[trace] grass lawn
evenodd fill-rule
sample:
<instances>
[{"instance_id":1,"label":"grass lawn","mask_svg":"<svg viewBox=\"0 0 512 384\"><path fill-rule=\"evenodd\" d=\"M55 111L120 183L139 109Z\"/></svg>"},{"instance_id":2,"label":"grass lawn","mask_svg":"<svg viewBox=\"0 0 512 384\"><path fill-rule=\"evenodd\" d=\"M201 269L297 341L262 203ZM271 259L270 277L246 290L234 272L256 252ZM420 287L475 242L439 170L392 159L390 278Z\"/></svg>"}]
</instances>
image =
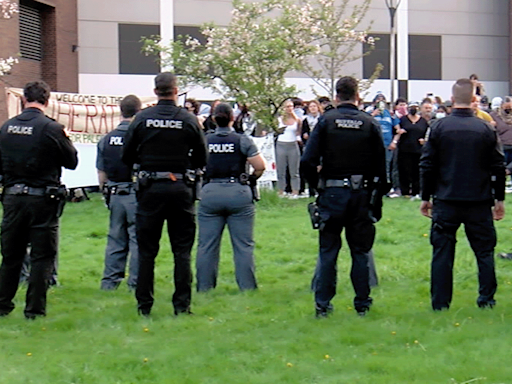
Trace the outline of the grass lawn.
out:
<instances>
[{"instance_id":1,"label":"grass lawn","mask_svg":"<svg viewBox=\"0 0 512 384\"><path fill-rule=\"evenodd\" d=\"M193 316L174 317L171 301L173 265L166 234L157 260L155 302L151 319L138 318L134 298L124 283L114 292L99 291L109 214L96 193L90 201L67 205L61 224L59 287L50 291L47 318L29 322L23 318L24 286L16 297L17 308L10 316L0 319L0 383L70 384L161 383L239 383L243 384L298 383L512 383L511 345L512 341L512 262L496 259L499 285L495 310L477 309L477 277L474 257L461 229L457 251L454 298L450 312L432 313L429 301L430 246L428 237L429 221L418 214L419 203L401 199L385 200L384 217L377 227L377 238L374 250L381 285L372 292L374 304L366 318L359 318L352 307L353 292L349 278L350 257L345 246L340 253L338 293L334 300L335 311L331 318L318 320L314 316L313 296L309 289L317 253L317 233L311 229L306 210L308 200L284 201L268 193L258 205L256 233L256 260L259 291L239 293L234 278L231 247L226 234L223 244L218 288L209 294L193 294ZM512 204L506 204L510 216L497 224L499 243L496 251L512 251Z\"/></svg>"}]
</instances>

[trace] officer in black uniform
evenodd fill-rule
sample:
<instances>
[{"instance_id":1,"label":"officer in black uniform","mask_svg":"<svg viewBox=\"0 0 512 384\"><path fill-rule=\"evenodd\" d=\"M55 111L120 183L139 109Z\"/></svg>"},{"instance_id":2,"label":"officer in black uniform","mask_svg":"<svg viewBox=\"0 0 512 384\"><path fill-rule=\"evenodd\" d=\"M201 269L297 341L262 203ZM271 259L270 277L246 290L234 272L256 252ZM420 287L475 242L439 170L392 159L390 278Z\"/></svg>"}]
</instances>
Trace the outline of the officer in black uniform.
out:
<instances>
[{"instance_id":1,"label":"officer in black uniform","mask_svg":"<svg viewBox=\"0 0 512 384\"><path fill-rule=\"evenodd\" d=\"M315 295L317 317L327 317L333 308L331 302L336 292L337 269L336 265L339 251L341 247L341 232L345 227L347 241L350 248L352 260L351 280L355 291L354 307L359 315L365 315L372 303L370 295L368 257L374 243L376 214L372 215L371 198L380 181L386 180L384 147L379 125L372 117L358 109L359 96L357 80L351 77L343 77L336 84L338 107L324 112L310 138L301 162L309 180L321 164L318 206L318 212L321 220L319 238L320 246L318 264L313 288Z\"/></svg>"},{"instance_id":2,"label":"officer in black uniform","mask_svg":"<svg viewBox=\"0 0 512 384\"><path fill-rule=\"evenodd\" d=\"M263 173L265 169L265 161L254 142L249 136L235 132L232 127L234 120L233 110L228 104L220 103L214 110L213 117L218 126L213 133L208 134L206 138L209 152L209 158L205 174L205 185L202 191L202 199L200 203L198 215L199 233L197 257L196 263L197 269L197 291L206 291L216 287L221 240L224 227L228 225L233 248L236 280L240 290L257 289L254 261L254 243L253 234L255 210L254 206L256 181ZM246 174L246 167L247 161L255 169L251 175Z\"/></svg>"},{"instance_id":3,"label":"officer in black uniform","mask_svg":"<svg viewBox=\"0 0 512 384\"><path fill-rule=\"evenodd\" d=\"M58 234L59 218L65 201L66 189L60 184L61 168L75 169L78 163L77 152L64 130L64 126L45 116L44 111L50 97L50 87L42 81L27 83L24 89L24 109L21 114L7 121L0 129L0 148L1 170L3 177L3 202L4 214L2 224L1 237L3 261L0 268L0 315L8 315L14 308L13 299L18 288L20 272L27 249L27 244L31 244L30 258L31 268L26 298L25 317L29 319L46 315L46 294L58 246Z\"/></svg>"},{"instance_id":4,"label":"officer in black uniform","mask_svg":"<svg viewBox=\"0 0 512 384\"><path fill-rule=\"evenodd\" d=\"M474 116L471 105L475 98L474 84L468 79L459 79L452 88L453 111L450 116L438 120L432 125L429 139L424 148L420 163L422 194L421 212L424 216L432 217L431 242L433 249L431 276L431 293L432 309L437 310L448 309L452 300L453 280L453 269L457 229L463 222L468 240L477 259L479 286L479 296L476 303L480 308L493 307L496 303L494 297L497 287L493 255L496 242L496 234L492 219L501 220L504 216L505 167L503 151L495 129L489 124ZM433 197L433 204L429 201Z\"/></svg>"},{"instance_id":5,"label":"officer in black uniform","mask_svg":"<svg viewBox=\"0 0 512 384\"><path fill-rule=\"evenodd\" d=\"M202 169L206 164L207 154L204 136L196 117L185 110L176 106L177 94L177 79L173 74L166 72L155 76L155 93L158 98L158 105L139 112L129 127L125 139L123 155L123 161L131 167L135 163L140 163L138 201L136 218L137 236L139 247L139 273L136 291L139 313L144 316L148 316L153 305L154 275L154 263L158 252L163 223L167 220L167 228L175 263L174 275L175 292L172 298L175 314L190 313L191 291L192 280L190 255L195 233L194 188L189 183L187 170Z\"/></svg>"},{"instance_id":6,"label":"officer in black uniform","mask_svg":"<svg viewBox=\"0 0 512 384\"><path fill-rule=\"evenodd\" d=\"M136 202L135 189L132 176L134 171L121 160L124 139L133 116L141 110L141 101L135 95L128 95L120 102L121 121L118 127L102 138L98 144L98 150L96 166L98 173L100 188L103 192L110 212L110 225L105 255L105 267L100 289L107 290L117 289L124 277L128 256L130 252L129 274L127 283L129 290L134 290L137 284L138 268L138 249L135 225Z\"/></svg>"}]
</instances>

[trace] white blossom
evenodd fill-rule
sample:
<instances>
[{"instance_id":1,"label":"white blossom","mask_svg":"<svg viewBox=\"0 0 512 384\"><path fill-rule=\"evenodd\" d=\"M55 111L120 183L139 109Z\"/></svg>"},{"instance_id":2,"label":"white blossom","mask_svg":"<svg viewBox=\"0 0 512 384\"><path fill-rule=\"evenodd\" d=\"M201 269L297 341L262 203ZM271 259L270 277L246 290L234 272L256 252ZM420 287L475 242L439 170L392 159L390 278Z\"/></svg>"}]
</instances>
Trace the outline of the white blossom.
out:
<instances>
[{"instance_id":1,"label":"white blossom","mask_svg":"<svg viewBox=\"0 0 512 384\"><path fill-rule=\"evenodd\" d=\"M0 0L0 18L8 19L12 17L12 15L18 12L18 4L8 0Z\"/></svg>"}]
</instances>

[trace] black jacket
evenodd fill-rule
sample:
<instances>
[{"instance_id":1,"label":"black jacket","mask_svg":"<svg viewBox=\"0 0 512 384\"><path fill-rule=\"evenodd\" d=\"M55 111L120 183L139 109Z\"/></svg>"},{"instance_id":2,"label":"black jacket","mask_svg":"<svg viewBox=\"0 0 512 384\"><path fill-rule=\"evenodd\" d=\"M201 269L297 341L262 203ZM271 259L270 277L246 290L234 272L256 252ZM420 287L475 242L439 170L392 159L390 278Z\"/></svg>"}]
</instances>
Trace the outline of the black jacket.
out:
<instances>
[{"instance_id":1,"label":"black jacket","mask_svg":"<svg viewBox=\"0 0 512 384\"><path fill-rule=\"evenodd\" d=\"M0 165L4 188L19 183L34 187L56 186L60 184L61 168L76 169L78 162L77 151L65 132L63 125L47 117L39 108L27 108L19 115L5 122L0 130Z\"/></svg>"},{"instance_id":2,"label":"black jacket","mask_svg":"<svg viewBox=\"0 0 512 384\"><path fill-rule=\"evenodd\" d=\"M183 173L188 169L195 169L202 168L206 165L207 153L204 135L195 116L183 109L176 106L174 101L168 100L160 100L156 106L148 108L138 113L130 125L124 140L122 160L131 167L136 163L140 164L140 169L146 171Z\"/></svg>"},{"instance_id":3,"label":"black jacket","mask_svg":"<svg viewBox=\"0 0 512 384\"><path fill-rule=\"evenodd\" d=\"M307 177L316 171L316 166L322 164L321 176L324 180L331 179L341 179L354 175L363 175L371 181L376 175L382 180L386 180L385 161L385 150L380 127L377 121L364 112L358 110L354 104L345 103L324 113L320 118L310 137L301 161L301 166Z\"/></svg>"},{"instance_id":4,"label":"black jacket","mask_svg":"<svg viewBox=\"0 0 512 384\"><path fill-rule=\"evenodd\" d=\"M451 115L437 121L432 125L429 139L424 147L420 162L420 167L422 191L422 199L427 201L433 196L438 200L459 201L489 201L493 199L493 189L495 199L500 201L504 200L505 179L505 169L503 152L496 130L489 124L473 115L472 109L454 109Z\"/></svg>"}]
</instances>

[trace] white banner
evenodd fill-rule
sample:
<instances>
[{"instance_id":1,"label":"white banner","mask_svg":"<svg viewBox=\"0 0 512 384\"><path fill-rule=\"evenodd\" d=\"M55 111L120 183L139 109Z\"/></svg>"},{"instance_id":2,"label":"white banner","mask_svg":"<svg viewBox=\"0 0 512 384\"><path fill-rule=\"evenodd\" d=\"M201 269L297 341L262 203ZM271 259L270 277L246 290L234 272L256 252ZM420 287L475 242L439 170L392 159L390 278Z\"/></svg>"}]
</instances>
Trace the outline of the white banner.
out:
<instances>
[{"instance_id":1,"label":"white banner","mask_svg":"<svg viewBox=\"0 0 512 384\"><path fill-rule=\"evenodd\" d=\"M79 162L76 171L63 170L62 182L69 188L98 185L96 166L97 144L104 135L116 128L120 120L120 109L119 104L124 96L93 95L52 92L49 104L45 111L46 115L54 119L66 127L78 152ZM6 88L6 95L9 118L13 117L21 113L22 109L21 98L24 90L17 88ZM156 97L141 98L143 108L156 104Z\"/></svg>"},{"instance_id":2,"label":"white banner","mask_svg":"<svg viewBox=\"0 0 512 384\"><path fill-rule=\"evenodd\" d=\"M266 136L262 137L253 137L255 143L259 149L261 153L265 159L266 163L266 169L263 174L258 180L258 182L262 182L277 181L276 158L275 153L274 136L272 132Z\"/></svg>"}]
</instances>

